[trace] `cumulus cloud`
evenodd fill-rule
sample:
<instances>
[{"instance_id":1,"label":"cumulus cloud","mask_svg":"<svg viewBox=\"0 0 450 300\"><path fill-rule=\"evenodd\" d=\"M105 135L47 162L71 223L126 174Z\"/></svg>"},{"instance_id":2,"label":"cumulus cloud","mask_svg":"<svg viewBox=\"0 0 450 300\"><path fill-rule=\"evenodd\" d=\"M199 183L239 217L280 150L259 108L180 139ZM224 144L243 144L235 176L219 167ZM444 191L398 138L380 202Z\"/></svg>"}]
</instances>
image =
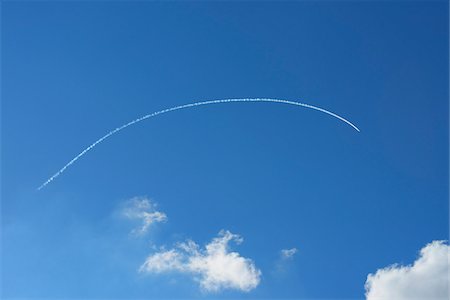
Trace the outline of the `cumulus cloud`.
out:
<instances>
[{"instance_id":1,"label":"cumulus cloud","mask_svg":"<svg viewBox=\"0 0 450 300\"><path fill-rule=\"evenodd\" d=\"M412 265L406 266L393 265L382 269L377 270L375 274L369 274L365 284L367 300L384 299L394 299L399 300L408 299L449 299L449 270L450 248L442 241L434 241L421 249L420 254L416 261Z\"/></svg>"},{"instance_id":2,"label":"cumulus cloud","mask_svg":"<svg viewBox=\"0 0 450 300\"><path fill-rule=\"evenodd\" d=\"M140 272L151 273L156 273L177 272L189 274L193 276L203 290L207 292L217 292L224 289L234 289L247 292L257 287L260 281L261 271L257 269L254 263L251 259L242 257L239 253L230 251L229 244L232 241L239 245L244 240L239 236L228 231L223 231L202 249L192 240L177 244L174 249L164 250L150 255L140 268Z\"/></svg>"},{"instance_id":3,"label":"cumulus cloud","mask_svg":"<svg viewBox=\"0 0 450 300\"><path fill-rule=\"evenodd\" d=\"M293 256L299 251L295 248L290 248L292 249L283 249L280 251L281 257L281 258L285 260L285 259L289 259L293 258Z\"/></svg>"},{"instance_id":4,"label":"cumulus cloud","mask_svg":"<svg viewBox=\"0 0 450 300\"><path fill-rule=\"evenodd\" d=\"M156 205L148 199L144 197L135 197L128 201L122 211L123 216L127 218L132 220L136 220L140 221L141 225L137 228L133 229L132 234L135 235L142 235L146 233L149 229L152 224L158 222L163 222L167 220L167 217L165 213L156 210Z\"/></svg>"}]
</instances>

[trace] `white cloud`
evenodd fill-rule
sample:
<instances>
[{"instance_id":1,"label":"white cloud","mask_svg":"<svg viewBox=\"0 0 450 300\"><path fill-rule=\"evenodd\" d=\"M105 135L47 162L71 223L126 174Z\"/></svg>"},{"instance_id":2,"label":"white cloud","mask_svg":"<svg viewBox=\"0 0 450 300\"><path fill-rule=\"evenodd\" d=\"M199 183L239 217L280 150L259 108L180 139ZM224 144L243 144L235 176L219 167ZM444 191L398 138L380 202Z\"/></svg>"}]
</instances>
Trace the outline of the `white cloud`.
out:
<instances>
[{"instance_id":1,"label":"white cloud","mask_svg":"<svg viewBox=\"0 0 450 300\"><path fill-rule=\"evenodd\" d=\"M174 249L161 251L148 256L144 264L140 267L140 271L150 273L179 272L193 275L195 280L198 281L203 290L209 292L217 292L224 289L234 289L247 292L257 287L260 281L261 271L257 269L252 260L241 256L236 252L231 252L228 245L230 241L240 244L243 240L241 237L228 231L221 231L218 236L214 239L202 249L194 242L190 240L186 242L178 244Z\"/></svg>"},{"instance_id":2,"label":"white cloud","mask_svg":"<svg viewBox=\"0 0 450 300\"><path fill-rule=\"evenodd\" d=\"M421 249L420 254L418 258L413 265L405 266L393 265L379 270L374 274L369 274L365 284L367 300L384 299L393 299L398 300L409 299L449 299L449 270L450 248L442 241L434 241Z\"/></svg>"},{"instance_id":3,"label":"white cloud","mask_svg":"<svg viewBox=\"0 0 450 300\"><path fill-rule=\"evenodd\" d=\"M274 268L272 274L277 277L284 276L288 275L288 274L292 269L292 262L296 253L298 252L297 248L291 248L289 249L284 249L280 250L279 255L279 256L274 263Z\"/></svg>"},{"instance_id":4,"label":"white cloud","mask_svg":"<svg viewBox=\"0 0 450 300\"><path fill-rule=\"evenodd\" d=\"M283 249L280 251L282 260L283 259L289 259L293 258L293 256L299 251L295 248L290 248L292 249Z\"/></svg>"},{"instance_id":5,"label":"white cloud","mask_svg":"<svg viewBox=\"0 0 450 300\"><path fill-rule=\"evenodd\" d=\"M134 235L142 235L146 233L149 229L152 224L158 222L163 222L167 220L167 217L165 213L156 210L156 205L148 199L144 197L135 197L130 200L126 203L122 213L125 217L134 220L138 220L142 223L139 227L134 229L131 233Z\"/></svg>"}]
</instances>

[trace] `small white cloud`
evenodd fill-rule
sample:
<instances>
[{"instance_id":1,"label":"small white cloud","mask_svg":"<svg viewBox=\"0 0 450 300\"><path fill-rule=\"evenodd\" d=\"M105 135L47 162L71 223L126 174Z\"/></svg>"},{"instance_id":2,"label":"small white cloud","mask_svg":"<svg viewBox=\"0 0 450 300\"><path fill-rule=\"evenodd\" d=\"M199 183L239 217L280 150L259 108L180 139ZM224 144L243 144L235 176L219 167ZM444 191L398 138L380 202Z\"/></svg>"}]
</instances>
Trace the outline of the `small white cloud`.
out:
<instances>
[{"instance_id":1,"label":"small white cloud","mask_svg":"<svg viewBox=\"0 0 450 300\"><path fill-rule=\"evenodd\" d=\"M282 260L283 259L289 259L293 258L293 256L299 251L295 248L290 248L292 249L283 249L280 251Z\"/></svg>"},{"instance_id":2,"label":"small white cloud","mask_svg":"<svg viewBox=\"0 0 450 300\"><path fill-rule=\"evenodd\" d=\"M419 257L412 265L406 266L393 265L379 270L374 274L369 274L365 283L366 295L366 300L389 300L393 299L398 300L409 299L449 299L449 270L450 248L442 241L434 241L421 249Z\"/></svg>"},{"instance_id":3,"label":"small white cloud","mask_svg":"<svg viewBox=\"0 0 450 300\"><path fill-rule=\"evenodd\" d=\"M231 252L228 245L231 240L238 244L244 240L241 237L228 231L221 231L218 236L214 239L202 249L194 242L190 240L186 242L178 244L174 249L161 251L148 256L144 264L140 267L140 271L150 273L179 272L193 275L195 280L198 281L203 290L209 292L217 292L224 289L234 289L247 292L257 287L260 281L261 271L257 269L252 260L241 256L236 252Z\"/></svg>"},{"instance_id":4,"label":"small white cloud","mask_svg":"<svg viewBox=\"0 0 450 300\"><path fill-rule=\"evenodd\" d=\"M158 222L163 222L167 220L167 217L165 213L156 210L156 205L148 199L144 197L135 197L130 200L126 203L122 213L126 218L133 220L139 220L141 223L140 227L133 229L132 234L135 235L142 235L146 233L149 229L152 224Z\"/></svg>"},{"instance_id":5,"label":"small white cloud","mask_svg":"<svg viewBox=\"0 0 450 300\"><path fill-rule=\"evenodd\" d=\"M275 262L274 267L272 274L277 277L284 276L288 274L292 267L292 262L296 253L298 252L297 248L291 248L289 249L284 249L280 250L279 255Z\"/></svg>"}]
</instances>

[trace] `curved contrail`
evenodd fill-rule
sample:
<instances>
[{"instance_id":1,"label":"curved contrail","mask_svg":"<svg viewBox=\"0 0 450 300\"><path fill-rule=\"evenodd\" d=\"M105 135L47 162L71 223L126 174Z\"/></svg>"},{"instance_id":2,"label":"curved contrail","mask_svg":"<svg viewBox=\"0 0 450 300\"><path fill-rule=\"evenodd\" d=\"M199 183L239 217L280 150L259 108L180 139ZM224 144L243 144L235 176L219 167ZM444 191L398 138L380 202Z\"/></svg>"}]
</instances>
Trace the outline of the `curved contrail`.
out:
<instances>
[{"instance_id":1,"label":"curved contrail","mask_svg":"<svg viewBox=\"0 0 450 300\"><path fill-rule=\"evenodd\" d=\"M354 124L342 117L332 112L318 107L306 104L287 100L263 98L243 98L241 99L231 99L213 100L198 102L177 106L170 108L151 113L127 123L111 131L91 144L71 160L63 167L40 186L39 186L38 190L40 190L59 176L70 166L85 154L97 145L114 134L132 125L152 117L178 110L204 105L238 102L264 102L281 103L299 106L316 110L332 116L346 123L352 127L357 131L361 132Z\"/></svg>"}]
</instances>

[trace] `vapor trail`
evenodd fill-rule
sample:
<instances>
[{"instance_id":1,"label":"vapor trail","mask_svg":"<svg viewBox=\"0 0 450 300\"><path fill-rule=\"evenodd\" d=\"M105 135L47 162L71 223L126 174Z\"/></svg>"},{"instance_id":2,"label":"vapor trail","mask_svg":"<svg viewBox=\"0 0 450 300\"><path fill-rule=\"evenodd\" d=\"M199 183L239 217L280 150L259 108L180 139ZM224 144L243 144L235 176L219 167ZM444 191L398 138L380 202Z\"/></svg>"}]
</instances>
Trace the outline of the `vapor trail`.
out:
<instances>
[{"instance_id":1,"label":"vapor trail","mask_svg":"<svg viewBox=\"0 0 450 300\"><path fill-rule=\"evenodd\" d=\"M179 110L198 106L214 104L238 102L264 102L281 103L299 106L319 111L332 116L346 123L352 127L357 131L361 132L354 124L342 117L332 112L318 107L306 104L287 100L263 98L244 98L240 99L231 99L213 100L198 102L177 106L152 113L136 119L116 128L97 140L81 152L71 160L63 167L40 186L38 188L39 191L59 176L69 167L89 151L100 143L114 134L134 124L155 116Z\"/></svg>"}]
</instances>

